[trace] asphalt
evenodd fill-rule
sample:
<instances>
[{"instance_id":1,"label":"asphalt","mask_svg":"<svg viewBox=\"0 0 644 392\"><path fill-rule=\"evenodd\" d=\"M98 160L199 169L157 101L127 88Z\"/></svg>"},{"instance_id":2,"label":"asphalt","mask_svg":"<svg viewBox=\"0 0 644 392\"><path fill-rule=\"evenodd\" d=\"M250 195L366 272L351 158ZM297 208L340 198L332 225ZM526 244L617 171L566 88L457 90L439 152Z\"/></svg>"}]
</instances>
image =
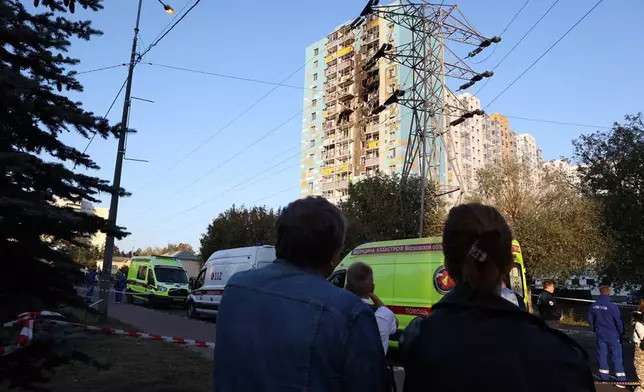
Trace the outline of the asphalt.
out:
<instances>
[{"instance_id":1,"label":"asphalt","mask_svg":"<svg viewBox=\"0 0 644 392\"><path fill-rule=\"evenodd\" d=\"M122 322L132 326L141 331L154 334L215 342L215 320L201 320L189 319L183 309L171 308L153 310L140 305L109 303L109 316ZM594 372L597 373L598 363L596 352L594 334L584 327L565 327L561 328L586 349L590 357L590 365ZM633 366L633 345L629 342L624 342L624 362L628 380L637 380ZM398 391L402 391L404 380L404 370L396 367L394 373ZM596 390L600 392L620 391L624 390L611 385L597 385ZM200 352L212 359L213 355L213 349L190 348Z\"/></svg>"}]
</instances>

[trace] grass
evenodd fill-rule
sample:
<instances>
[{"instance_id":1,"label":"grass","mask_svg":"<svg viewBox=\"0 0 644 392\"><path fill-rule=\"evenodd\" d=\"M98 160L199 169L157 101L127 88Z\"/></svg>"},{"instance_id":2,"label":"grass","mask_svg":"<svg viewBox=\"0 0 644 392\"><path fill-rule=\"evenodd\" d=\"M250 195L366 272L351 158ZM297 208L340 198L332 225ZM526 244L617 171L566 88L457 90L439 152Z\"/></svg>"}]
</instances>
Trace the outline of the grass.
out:
<instances>
[{"instance_id":1,"label":"grass","mask_svg":"<svg viewBox=\"0 0 644 392\"><path fill-rule=\"evenodd\" d=\"M112 392L116 391L159 392L184 391L195 392L211 392L213 379L213 363L201 353L179 346L167 343L120 336L111 336L88 332L80 347L80 351L99 362L103 366L97 367L77 361L69 362L56 368L48 383L42 386L53 392ZM88 318L89 324L134 331L135 329L125 324L112 320L104 324L98 324L91 314ZM61 311L70 318L84 322L86 316L84 311L68 308ZM20 389L9 389L0 382L0 390L14 392L23 391Z\"/></svg>"},{"instance_id":2,"label":"grass","mask_svg":"<svg viewBox=\"0 0 644 392\"><path fill-rule=\"evenodd\" d=\"M586 318L582 316L576 315L573 309L569 309L568 312L562 312L563 317L560 323L564 325L576 326L583 327L588 327L590 326Z\"/></svg>"}]
</instances>

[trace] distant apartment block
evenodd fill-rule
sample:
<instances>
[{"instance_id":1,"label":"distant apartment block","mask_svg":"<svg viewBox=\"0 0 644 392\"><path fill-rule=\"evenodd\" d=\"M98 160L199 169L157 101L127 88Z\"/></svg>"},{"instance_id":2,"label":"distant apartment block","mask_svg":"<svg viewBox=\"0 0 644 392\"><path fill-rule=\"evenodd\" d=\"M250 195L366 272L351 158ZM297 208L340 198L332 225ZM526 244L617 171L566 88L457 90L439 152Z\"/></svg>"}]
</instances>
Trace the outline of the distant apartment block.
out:
<instances>
[{"instance_id":1,"label":"distant apartment block","mask_svg":"<svg viewBox=\"0 0 644 392\"><path fill-rule=\"evenodd\" d=\"M450 127L450 141L454 147L454 153L452 159L453 165L448 166L448 183L453 186L459 186L466 193L470 193L477 188L476 171L486 166L498 164L509 157L516 157L519 161L528 163L535 166L541 163L542 153L532 135L527 133L518 134L510 128L509 120L499 112L491 115L475 116L466 120L459 125ZM468 92L454 96L450 93L446 97L446 103L448 107L455 108L448 113L447 118L448 123L457 118L465 111L473 111L481 108L480 100ZM461 184L457 182L456 172L460 172ZM453 199L459 195L457 194L448 195L448 199Z\"/></svg>"},{"instance_id":2,"label":"distant apartment block","mask_svg":"<svg viewBox=\"0 0 644 392\"><path fill-rule=\"evenodd\" d=\"M89 202L85 200L78 202L74 202L66 199L56 198L54 202L54 205L62 207L70 207L78 211L90 214L94 214L106 220L108 219L109 212L109 208L105 207L95 207ZM95 246L101 248L105 246L106 234L102 232L97 232L89 240L90 246Z\"/></svg>"},{"instance_id":3,"label":"distant apartment block","mask_svg":"<svg viewBox=\"0 0 644 392\"><path fill-rule=\"evenodd\" d=\"M349 183L358 181L379 171L386 173L402 173L404 159L411 121L411 109L394 103L375 115L372 111L383 103L395 90L410 88L409 68L383 58L374 63L369 61L384 43L390 43L395 47L411 41L411 31L372 15L357 29L349 29L349 22L338 27L328 35L306 48L304 111L302 126L302 150L300 196L321 195L335 203L347 199ZM418 172L418 165L414 164L411 170Z\"/></svg>"}]
</instances>

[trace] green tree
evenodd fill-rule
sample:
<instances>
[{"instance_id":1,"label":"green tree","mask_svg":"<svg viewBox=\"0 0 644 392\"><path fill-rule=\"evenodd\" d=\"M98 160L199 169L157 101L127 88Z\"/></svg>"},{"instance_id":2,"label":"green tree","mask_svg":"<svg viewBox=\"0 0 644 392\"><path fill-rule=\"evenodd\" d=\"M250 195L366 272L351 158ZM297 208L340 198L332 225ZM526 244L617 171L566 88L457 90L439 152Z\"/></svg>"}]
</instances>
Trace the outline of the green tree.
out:
<instances>
[{"instance_id":1,"label":"green tree","mask_svg":"<svg viewBox=\"0 0 644 392\"><path fill-rule=\"evenodd\" d=\"M81 93L82 87L71 69L80 62L66 55L73 39L87 40L102 33L92 28L89 21L67 19L63 1L43 0L44 12L28 11L20 0L0 1L0 172L0 256L5 265L5 278L0 286L1 318L15 318L15 312L53 307L75 296L74 284L82 278L70 251L70 246L87 247L87 242L82 240L99 231L109 231L120 239L125 234L121 228L110 229L103 218L81 212L61 202L79 203L83 201L98 202L96 198L100 192L108 194L114 191L108 182L70 169L74 167L95 170L99 168L87 155L59 140L62 133L74 132L86 138L94 134L105 138L117 135L118 127L111 127L105 119L84 110L80 104L59 93L64 90ZM71 9L77 5L96 11L102 8L100 0L75 0L68 3ZM126 195L123 189L117 189L120 196Z\"/></svg>"},{"instance_id":2,"label":"green tree","mask_svg":"<svg viewBox=\"0 0 644 392\"><path fill-rule=\"evenodd\" d=\"M275 224L278 212L263 206L256 206L249 208L243 206L237 207L233 206L217 216L208 227L206 233L203 234L200 240L200 256L205 260L213 253L218 250L249 246L253 246L259 244L267 244L274 245L276 240Z\"/></svg>"},{"instance_id":3,"label":"green tree","mask_svg":"<svg viewBox=\"0 0 644 392\"><path fill-rule=\"evenodd\" d=\"M575 157L580 163L579 170L583 192L598 201L601 207L602 231L613 239L613 246L611 250L611 256L598 266L599 272L618 284L644 284L644 126L642 114L626 116L623 124L617 123L608 131L599 131L589 135L583 135L574 141Z\"/></svg>"},{"instance_id":4,"label":"green tree","mask_svg":"<svg viewBox=\"0 0 644 392\"><path fill-rule=\"evenodd\" d=\"M419 176L411 176L402 184L399 175L388 175L379 173L350 185L348 199L339 206L347 219L349 226L343 254L366 242L411 238L418 237L420 197L421 193L421 181ZM445 215L445 208L436 196L434 188L430 185L425 195L425 224L424 231L425 235L439 235L442 231L442 225Z\"/></svg>"},{"instance_id":5,"label":"green tree","mask_svg":"<svg viewBox=\"0 0 644 392\"><path fill-rule=\"evenodd\" d=\"M514 236L521 244L522 251L528 272L533 277L553 277L564 278L572 274L587 270L591 265L593 260L597 261L605 258L606 241L600 230L600 219L597 203L581 194L575 176L571 176L564 166L546 163L537 167L511 159L506 159L501 164L480 169L477 173L478 190L475 197L484 202L495 206L505 217L512 228Z\"/></svg>"}]
</instances>

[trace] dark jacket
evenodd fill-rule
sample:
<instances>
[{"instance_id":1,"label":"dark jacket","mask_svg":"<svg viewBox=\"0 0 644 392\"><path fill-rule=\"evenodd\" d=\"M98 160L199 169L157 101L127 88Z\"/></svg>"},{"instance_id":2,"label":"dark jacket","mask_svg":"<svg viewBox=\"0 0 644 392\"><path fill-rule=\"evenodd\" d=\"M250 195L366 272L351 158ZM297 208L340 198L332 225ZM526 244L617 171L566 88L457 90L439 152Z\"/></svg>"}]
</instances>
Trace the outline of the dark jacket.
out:
<instances>
[{"instance_id":1,"label":"dark jacket","mask_svg":"<svg viewBox=\"0 0 644 392\"><path fill-rule=\"evenodd\" d=\"M226 287L219 310L216 332L214 390L218 392L319 391L380 391L382 384L384 367L384 353L374 313L367 304L354 294L334 286L323 278L281 260L262 268L238 273L233 276Z\"/></svg>"},{"instance_id":2,"label":"dark jacket","mask_svg":"<svg viewBox=\"0 0 644 392\"><path fill-rule=\"evenodd\" d=\"M591 305L588 318L589 318L589 323L598 338L610 340L611 339L618 339L624 332L624 326L622 320L621 313L618 307L611 300L609 296L602 295Z\"/></svg>"},{"instance_id":3,"label":"dark jacket","mask_svg":"<svg viewBox=\"0 0 644 392\"><path fill-rule=\"evenodd\" d=\"M558 308L555 299L552 294L544 290L539 296L537 304L538 309L540 318L545 321L559 321L561 317L561 312Z\"/></svg>"},{"instance_id":4,"label":"dark jacket","mask_svg":"<svg viewBox=\"0 0 644 392\"><path fill-rule=\"evenodd\" d=\"M419 324L419 335L411 341L405 362L406 375L404 392L450 391L537 392L551 391L566 392L595 391L592 374L587 362L587 353L566 335L548 327L538 318L522 310L499 296L480 297L476 295L465 285L458 285L433 307L430 316Z\"/></svg>"}]
</instances>

